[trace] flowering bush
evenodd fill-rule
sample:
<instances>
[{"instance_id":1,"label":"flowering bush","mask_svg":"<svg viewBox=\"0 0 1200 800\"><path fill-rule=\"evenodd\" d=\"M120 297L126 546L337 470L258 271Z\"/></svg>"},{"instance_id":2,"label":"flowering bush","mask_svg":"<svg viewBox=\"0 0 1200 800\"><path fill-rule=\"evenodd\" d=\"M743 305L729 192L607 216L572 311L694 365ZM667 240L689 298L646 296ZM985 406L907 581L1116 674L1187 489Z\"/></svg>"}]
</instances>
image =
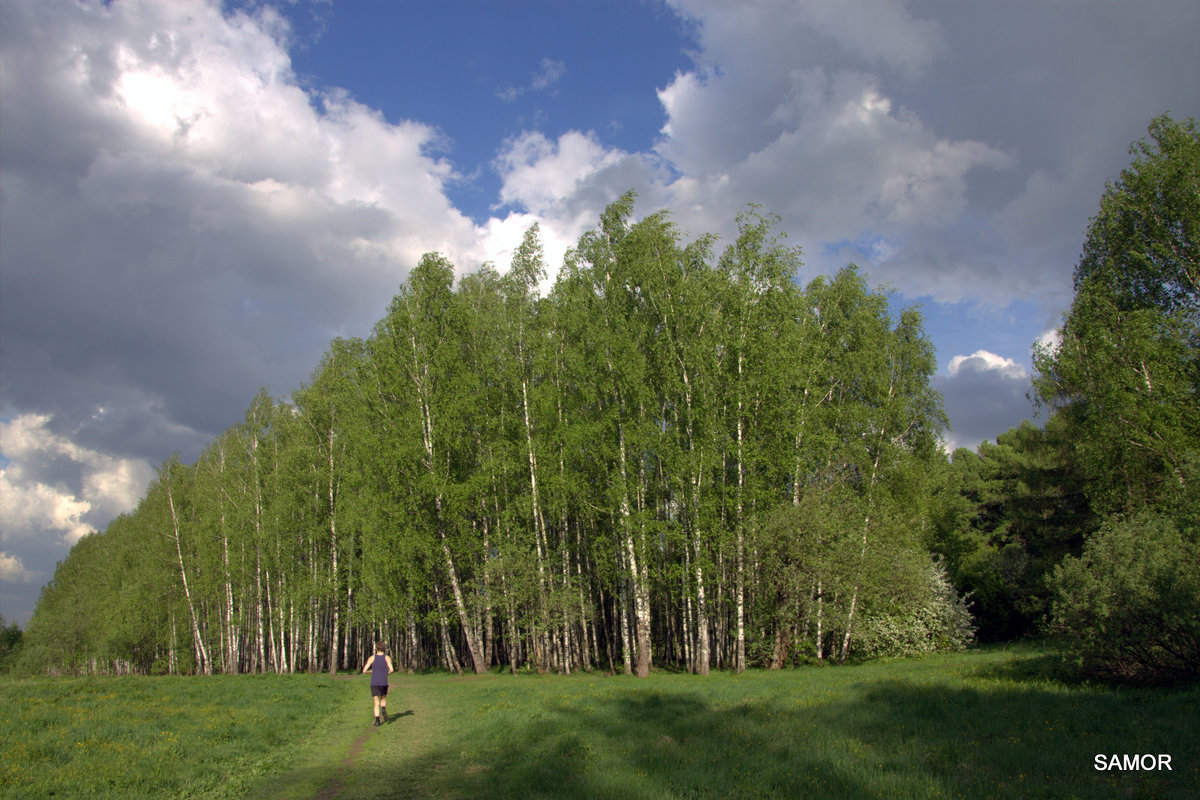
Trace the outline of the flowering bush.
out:
<instances>
[{"instance_id":1,"label":"flowering bush","mask_svg":"<svg viewBox=\"0 0 1200 800\"><path fill-rule=\"evenodd\" d=\"M950 582L944 565L939 561L930 564L927 571L927 585L924 599L916 603L902 604L890 609L868 613L864 616L863 624L855 643L855 650L861 657L894 657L964 650L973 640L975 630L973 620L964 598L959 596Z\"/></svg>"}]
</instances>

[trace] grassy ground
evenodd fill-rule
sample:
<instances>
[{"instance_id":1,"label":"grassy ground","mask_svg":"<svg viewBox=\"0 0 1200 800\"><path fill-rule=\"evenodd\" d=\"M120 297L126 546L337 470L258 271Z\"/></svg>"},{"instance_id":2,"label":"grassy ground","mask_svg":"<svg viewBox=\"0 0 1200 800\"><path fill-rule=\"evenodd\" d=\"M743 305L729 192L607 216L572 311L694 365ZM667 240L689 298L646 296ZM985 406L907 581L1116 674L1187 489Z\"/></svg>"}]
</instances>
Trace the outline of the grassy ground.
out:
<instances>
[{"instance_id":1,"label":"grassy ground","mask_svg":"<svg viewBox=\"0 0 1200 800\"><path fill-rule=\"evenodd\" d=\"M389 707L393 721L378 729L372 728L366 678L111 679L86 682L39 681L0 685L0 741L21 741L14 769L6 752L0 777L0 796L46 796L45 783L13 783L16 778L96 763L71 751L81 731L49 718L36 727L26 711L62 684L85 696L96 714L130 718L106 734L108 756L129 779L122 790L117 783L99 784L126 798L156 796L251 796L267 800L375 796L427 798L522 797L569 798L841 797L850 798L1182 798L1200 795L1200 687L1149 691L1066 685L1040 676L1038 650L1026 647L849 667L709 676L658 673L643 681L621 676L393 676ZM1097 772L1097 753L1170 753L1172 772ZM142 685L177 692L177 717L132 720L148 710ZM192 777L168 784L155 758L200 759ZM135 754L118 746L132 741L159 754ZM275 719L275 734L262 736L269 719ZM221 683L221 694L202 688ZM259 690L236 688L258 681Z\"/></svg>"},{"instance_id":2,"label":"grassy ground","mask_svg":"<svg viewBox=\"0 0 1200 800\"><path fill-rule=\"evenodd\" d=\"M0 680L0 798L121 798L189 796L238 797L259 778L288 768L293 758L304 757L303 743L334 726L359 694L352 682L305 676L131 677Z\"/></svg>"}]
</instances>

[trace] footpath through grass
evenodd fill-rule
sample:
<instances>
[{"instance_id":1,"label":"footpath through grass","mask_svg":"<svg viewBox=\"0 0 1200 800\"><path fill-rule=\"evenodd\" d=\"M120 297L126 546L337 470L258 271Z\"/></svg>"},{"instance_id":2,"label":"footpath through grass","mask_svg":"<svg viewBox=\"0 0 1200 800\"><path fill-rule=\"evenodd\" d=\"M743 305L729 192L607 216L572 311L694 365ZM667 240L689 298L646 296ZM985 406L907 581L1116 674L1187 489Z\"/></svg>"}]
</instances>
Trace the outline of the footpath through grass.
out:
<instances>
[{"instance_id":1,"label":"footpath through grass","mask_svg":"<svg viewBox=\"0 0 1200 800\"><path fill-rule=\"evenodd\" d=\"M725 797L952 798L1200 798L1200 689L1124 690L1064 684L1038 676L1039 651L1026 647L849 667L697 676L659 672L642 681L621 676L393 676L388 706L394 721L378 729L371 727L366 677L334 680L315 676L24 682L0 685L5 710L0 741L27 740L36 729L40 744L17 751L28 769L14 772L5 753L0 796L46 796L43 783L12 783L10 777L97 763L71 751L81 728L66 729L52 718L36 726L24 710L9 714L59 686L85 687L96 714L130 718L106 738L114 774L138 774L137 782L100 784L125 798L152 796L322 798L376 796L426 798L721 798ZM1170 754L1172 771L1124 772L1095 770L1096 754ZM136 724L135 716L147 711L142 686L178 689L179 716ZM192 778L168 784L154 762L165 754L174 760L201 759ZM159 753L135 756L118 745L135 739ZM169 746L160 745L152 728L178 731ZM105 795L59 782L73 790L60 796ZM262 741L267 718L276 719L277 731ZM184 745L184 726L198 742ZM227 686L221 693L191 687ZM233 709L216 699L226 693Z\"/></svg>"},{"instance_id":2,"label":"footpath through grass","mask_svg":"<svg viewBox=\"0 0 1200 800\"><path fill-rule=\"evenodd\" d=\"M950 656L851 667L707 676L658 673L643 681L619 676L415 677L395 681L390 705L413 712L367 738L351 769L338 781L339 797L749 798L1185 798L1200 797L1200 688L1146 691L1063 685L1037 676L1038 651L1026 649L992 649ZM1100 772L1094 768L1097 753L1171 754L1171 772Z\"/></svg>"}]
</instances>

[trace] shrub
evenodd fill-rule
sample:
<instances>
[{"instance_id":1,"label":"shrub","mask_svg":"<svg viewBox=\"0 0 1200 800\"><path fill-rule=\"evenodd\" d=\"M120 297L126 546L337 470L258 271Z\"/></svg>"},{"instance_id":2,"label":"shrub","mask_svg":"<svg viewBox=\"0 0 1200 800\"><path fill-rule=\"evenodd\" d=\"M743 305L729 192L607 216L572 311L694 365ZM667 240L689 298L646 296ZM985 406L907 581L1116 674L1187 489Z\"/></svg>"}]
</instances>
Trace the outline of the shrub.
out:
<instances>
[{"instance_id":1,"label":"shrub","mask_svg":"<svg viewBox=\"0 0 1200 800\"><path fill-rule=\"evenodd\" d=\"M1170 518L1148 511L1127 518L1111 517L1086 541L1081 557L1067 557L1054 573L1053 627L1064 636L1067 655L1088 675L1139 683L1157 683L1200 678L1200 549L1193 537L1184 536Z\"/></svg>"},{"instance_id":2,"label":"shrub","mask_svg":"<svg viewBox=\"0 0 1200 800\"><path fill-rule=\"evenodd\" d=\"M972 617L964 598L959 596L950 582L946 569L940 560L928 566L926 594L924 600L882 613L866 614L856 647L858 654L867 658L885 656L907 656L963 650L973 641L975 630Z\"/></svg>"}]
</instances>

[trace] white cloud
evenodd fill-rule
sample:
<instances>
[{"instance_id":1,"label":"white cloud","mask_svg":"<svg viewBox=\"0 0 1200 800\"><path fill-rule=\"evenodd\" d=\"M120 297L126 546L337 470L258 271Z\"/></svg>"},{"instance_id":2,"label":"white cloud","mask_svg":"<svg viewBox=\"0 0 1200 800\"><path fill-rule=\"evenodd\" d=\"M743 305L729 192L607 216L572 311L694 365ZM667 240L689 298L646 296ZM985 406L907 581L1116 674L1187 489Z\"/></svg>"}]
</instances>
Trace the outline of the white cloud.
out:
<instances>
[{"instance_id":1,"label":"white cloud","mask_svg":"<svg viewBox=\"0 0 1200 800\"><path fill-rule=\"evenodd\" d=\"M0 580L21 583L31 582L39 576L26 569L19 558L0 551Z\"/></svg>"},{"instance_id":2,"label":"white cloud","mask_svg":"<svg viewBox=\"0 0 1200 800\"><path fill-rule=\"evenodd\" d=\"M528 131L508 142L496 160L496 166L503 179L500 195L501 205L517 205L536 216L552 214L558 205L578 192L587 180L599 172L620 162L626 154L604 147L593 134L569 131L553 142L540 132Z\"/></svg>"},{"instance_id":3,"label":"white cloud","mask_svg":"<svg viewBox=\"0 0 1200 800\"><path fill-rule=\"evenodd\" d=\"M891 0L749 0L730 5L722 0L671 0L669 4L694 27L694 68L679 72L658 91L665 118L654 152L662 162L607 149L596 139L588 164L624 155L641 161L641 208L669 207L684 230L730 235L734 217L750 201L776 213L815 271L831 271L845 263L844 242L886 239L889 249L857 258L874 280L937 302L973 301L996 308L1030 297L1052 313L1070 299L1065 285L1086 222L1107 178L1120 168L1129 139L1142 134L1146 120L1165 109L1195 106L1195 56L1183 56L1181 30L1195 30L1196 11L1170 2L1135 12L1120 2L1101 1L1082 27L1073 5L1018 2L969 13L952 4L915 5ZM565 174L561 163L538 156L508 184L527 199L543 173L550 185ZM1101 55L1143 33L1146 41L1177 42L1174 46L1148 47L1134 63ZM1122 108L1117 112L1104 86L1118 87ZM569 187L544 190L567 206Z\"/></svg>"},{"instance_id":4,"label":"white cloud","mask_svg":"<svg viewBox=\"0 0 1200 800\"><path fill-rule=\"evenodd\" d=\"M6 542L18 540L38 540L48 533L61 542L69 544L103 526L116 515L133 509L154 475L154 469L144 460L111 456L80 446L50 430L50 416L28 414L0 423L0 450L8 464L0 470L0 537Z\"/></svg>"},{"instance_id":5,"label":"white cloud","mask_svg":"<svg viewBox=\"0 0 1200 800\"><path fill-rule=\"evenodd\" d=\"M867 266L873 279L898 285L911 294L951 300L962 281L946 285L947 263L912 256L911 248L957 224L967 209L970 184L975 174L1012 169L1013 156L982 141L941 136L913 111L893 99L886 76L871 72L880 59L903 73L924 69L942 37L936 26L914 19L897 3L824 3L787 5L765 0L724 13L711 3L680 2L683 10L697 17L702 48L697 69L679 74L658 94L668 118L656 149L682 177L669 187L670 202L690 229L725 232L730 222L746 202L759 202L782 217L783 224L822 270L841 266L821 254L833 243L885 236L893 244L885 255ZM972 291L1008 290L998 275L995 281L974 282ZM833 38L841 57L822 52L821 42ZM855 26L856 17L873 23ZM962 274L966 265L952 265Z\"/></svg>"},{"instance_id":6,"label":"white cloud","mask_svg":"<svg viewBox=\"0 0 1200 800\"><path fill-rule=\"evenodd\" d=\"M947 368L949 375L955 376L962 372L982 373L987 372L995 372L1008 379L1019 380L1028 377L1028 372L1022 365L1011 359L980 349L969 356L961 355L954 356L950 361Z\"/></svg>"},{"instance_id":7,"label":"white cloud","mask_svg":"<svg viewBox=\"0 0 1200 800\"><path fill-rule=\"evenodd\" d=\"M26 479L21 469L2 468L0 472L0 506L3 510L3 519L0 536L6 543L19 538L33 538L45 531L54 532L63 543L71 544L91 532L92 528L83 521L83 516L91 510L91 504L81 500L64 488Z\"/></svg>"},{"instance_id":8,"label":"white cloud","mask_svg":"<svg viewBox=\"0 0 1200 800\"><path fill-rule=\"evenodd\" d=\"M421 253L437 249L459 263L478 250L475 226L446 197L444 185L457 177L450 163L437 155L444 138L430 125L405 119L393 124L342 91L306 91L292 73L283 22L271 11L223 13L219 3L134 0L107 5L18 2L5 5L0 94L4 99L2 250L6 295L22 302L4 304L6 355L7 403L19 409L45 407L41 388L59 381L77 390L80 374L91 374L94 394L63 399L78 407L54 409L81 419L97 405L163 406L169 421L210 436L235 417L259 384L284 393L304 379L333 335L364 335Z\"/></svg>"},{"instance_id":9,"label":"white cloud","mask_svg":"<svg viewBox=\"0 0 1200 800\"><path fill-rule=\"evenodd\" d=\"M542 219L544 230L572 236L595 223L597 212L627 188L639 191L639 209L669 208L687 236L711 231L728 237L737 214L753 201L782 216L784 229L804 248L810 265L823 272L843 265L835 243L867 239L888 244L869 253L872 279L898 286L911 295L953 300L1014 291L1011 280L998 269L981 279L969 259L980 257L979 237L993 234L990 221L962 223L975 174L1011 170L1014 156L984 142L941 135L891 96L887 75L914 76L929 68L945 44L940 25L914 17L904 5L889 2L817 3L794 4L768 0L730 5L706 0L681 0L671 5L697 25L696 68L677 74L658 94L666 119L652 153L629 153L607 146L592 132L570 131L553 140L534 130L507 141L494 163L503 180L498 207L510 206ZM928 253L943 236L964 240L957 253Z\"/></svg>"},{"instance_id":10,"label":"white cloud","mask_svg":"<svg viewBox=\"0 0 1200 800\"><path fill-rule=\"evenodd\" d=\"M652 209L665 203L665 174L659 161L651 156L629 153L603 145L593 132L568 131L553 141L539 131L527 131L506 142L494 163L502 182L497 210L507 207L514 209L501 218L494 217L476 230L480 241L475 253L494 260L499 268L507 269L512 249L519 243L521 234L534 220L540 223L550 282L562 263L562 256L586 230L595 227L600 214L606 206L626 191L633 189L639 193L641 209Z\"/></svg>"},{"instance_id":11,"label":"white cloud","mask_svg":"<svg viewBox=\"0 0 1200 800\"><path fill-rule=\"evenodd\" d=\"M477 248L468 255L471 263L492 262L494 267L502 273L506 271L527 230L535 223L539 224L539 234L543 247L543 253L546 266L546 277L538 289L543 296L549 293L568 249L574 246L579 236L585 229L581 226L547 225L546 220L530 214L519 212L511 212L502 219L493 217L477 228Z\"/></svg>"},{"instance_id":12,"label":"white cloud","mask_svg":"<svg viewBox=\"0 0 1200 800\"><path fill-rule=\"evenodd\" d=\"M944 446L948 453L960 447L974 449L984 440L992 439L1031 416L1032 408L1027 396L1031 386L1028 370L1013 359L981 349L969 355L956 355L949 362L946 376L936 376L932 384L943 394L944 405L953 429L947 434Z\"/></svg>"}]
</instances>

